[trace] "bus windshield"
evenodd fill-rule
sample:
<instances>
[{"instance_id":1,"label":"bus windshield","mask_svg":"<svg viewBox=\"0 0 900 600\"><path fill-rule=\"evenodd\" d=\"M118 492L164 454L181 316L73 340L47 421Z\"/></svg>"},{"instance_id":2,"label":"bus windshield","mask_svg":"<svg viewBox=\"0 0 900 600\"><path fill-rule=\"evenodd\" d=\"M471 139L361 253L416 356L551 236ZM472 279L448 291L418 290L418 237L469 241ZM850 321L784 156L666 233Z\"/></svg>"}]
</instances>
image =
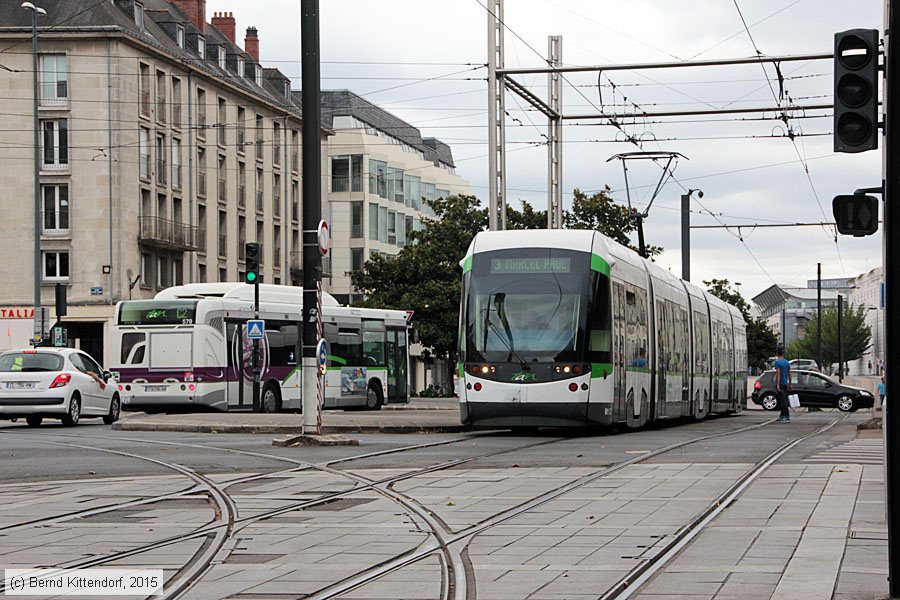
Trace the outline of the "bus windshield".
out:
<instances>
[{"instance_id":1,"label":"bus windshield","mask_svg":"<svg viewBox=\"0 0 900 600\"><path fill-rule=\"evenodd\" d=\"M127 301L120 304L118 325L191 325L195 323L197 300L149 300L145 301Z\"/></svg>"},{"instance_id":2,"label":"bus windshield","mask_svg":"<svg viewBox=\"0 0 900 600\"><path fill-rule=\"evenodd\" d=\"M472 277L468 279L466 314L466 360L492 362L544 362L581 360L587 310L591 299L590 254L568 250L550 249L516 249L477 254L473 257Z\"/></svg>"}]
</instances>

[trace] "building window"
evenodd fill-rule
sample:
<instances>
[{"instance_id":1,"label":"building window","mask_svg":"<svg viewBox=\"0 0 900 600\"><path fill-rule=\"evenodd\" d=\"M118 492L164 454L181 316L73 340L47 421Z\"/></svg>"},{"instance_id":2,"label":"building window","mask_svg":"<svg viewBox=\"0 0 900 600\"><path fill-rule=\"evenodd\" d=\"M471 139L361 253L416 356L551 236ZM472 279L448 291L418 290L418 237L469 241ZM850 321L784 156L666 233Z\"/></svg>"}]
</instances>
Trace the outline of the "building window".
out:
<instances>
[{"instance_id":1,"label":"building window","mask_svg":"<svg viewBox=\"0 0 900 600\"><path fill-rule=\"evenodd\" d=\"M227 115L226 114L226 100L223 98L218 98L218 112L217 116L218 120L217 124L218 134L218 143L221 147L226 145L226 129L225 131Z\"/></svg>"},{"instance_id":2,"label":"building window","mask_svg":"<svg viewBox=\"0 0 900 600\"><path fill-rule=\"evenodd\" d=\"M207 266L202 263L198 263L198 278L200 283L207 283Z\"/></svg>"},{"instance_id":3,"label":"building window","mask_svg":"<svg viewBox=\"0 0 900 600\"><path fill-rule=\"evenodd\" d=\"M139 159L140 177L145 180L150 178L150 160L149 137L149 130L141 127L139 137Z\"/></svg>"},{"instance_id":4,"label":"building window","mask_svg":"<svg viewBox=\"0 0 900 600\"><path fill-rule=\"evenodd\" d=\"M298 222L300 217L299 212L299 186L297 181L292 181L291 186L291 217L293 222Z\"/></svg>"},{"instance_id":5,"label":"building window","mask_svg":"<svg viewBox=\"0 0 900 600\"><path fill-rule=\"evenodd\" d=\"M388 211L387 216L387 243L392 244L396 244L396 213L393 211Z\"/></svg>"},{"instance_id":6,"label":"building window","mask_svg":"<svg viewBox=\"0 0 900 600\"><path fill-rule=\"evenodd\" d=\"M264 209L264 176L263 169L258 168L256 172L256 186L255 190L256 194L256 209L258 213L262 213Z\"/></svg>"},{"instance_id":7,"label":"building window","mask_svg":"<svg viewBox=\"0 0 900 600\"><path fill-rule=\"evenodd\" d=\"M245 152L244 147L246 139L245 136L245 124L246 112L244 108L239 106L237 110L236 138L237 152L242 154Z\"/></svg>"},{"instance_id":8,"label":"building window","mask_svg":"<svg viewBox=\"0 0 900 600\"><path fill-rule=\"evenodd\" d=\"M238 204L239 208L245 208L246 204L246 167L244 162L240 161L238 163Z\"/></svg>"},{"instance_id":9,"label":"building window","mask_svg":"<svg viewBox=\"0 0 900 600\"><path fill-rule=\"evenodd\" d=\"M165 73L161 71L157 71L156 76L157 93L156 106L156 120L161 123L166 123L166 102L167 90L166 77Z\"/></svg>"},{"instance_id":10,"label":"building window","mask_svg":"<svg viewBox=\"0 0 900 600\"><path fill-rule=\"evenodd\" d=\"M182 94L181 87L181 79L174 77L172 79L172 125L175 127L180 128L182 124L181 111Z\"/></svg>"},{"instance_id":11,"label":"building window","mask_svg":"<svg viewBox=\"0 0 900 600\"><path fill-rule=\"evenodd\" d=\"M43 276L45 281L60 281L69 279L69 255L68 251L48 251L43 253Z\"/></svg>"},{"instance_id":12,"label":"building window","mask_svg":"<svg viewBox=\"0 0 900 600\"><path fill-rule=\"evenodd\" d=\"M273 267L280 270L281 264L281 248L282 244L281 235L281 228L277 225L273 225L273 238L272 242L273 254Z\"/></svg>"},{"instance_id":13,"label":"building window","mask_svg":"<svg viewBox=\"0 0 900 600\"><path fill-rule=\"evenodd\" d=\"M363 238L363 202L351 202L351 238Z\"/></svg>"},{"instance_id":14,"label":"building window","mask_svg":"<svg viewBox=\"0 0 900 600\"><path fill-rule=\"evenodd\" d=\"M396 215L396 242L397 246L402 248L406 246L406 234L405 217L401 212Z\"/></svg>"},{"instance_id":15,"label":"building window","mask_svg":"<svg viewBox=\"0 0 900 600\"><path fill-rule=\"evenodd\" d=\"M43 168L48 170L59 169L64 169L68 167L69 144L68 140L67 121L63 120L50 120L42 122L43 139L42 146Z\"/></svg>"},{"instance_id":16,"label":"building window","mask_svg":"<svg viewBox=\"0 0 900 600\"><path fill-rule=\"evenodd\" d=\"M198 88L197 93L197 135L198 139L206 139L206 131L205 131L207 120L206 95L205 91Z\"/></svg>"},{"instance_id":17,"label":"building window","mask_svg":"<svg viewBox=\"0 0 900 600\"><path fill-rule=\"evenodd\" d=\"M255 158L260 161L264 159L263 150L263 145L264 121L262 115L256 115L256 123L255 142L256 146L255 153Z\"/></svg>"},{"instance_id":18,"label":"building window","mask_svg":"<svg viewBox=\"0 0 900 600\"><path fill-rule=\"evenodd\" d=\"M164 134L158 134L157 137L156 151L157 155L157 170L156 175L158 184L165 184L167 177L166 142L166 138Z\"/></svg>"},{"instance_id":19,"label":"building window","mask_svg":"<svg viewBox=\"0 0 900 600\"><path fill-rule=\"evenodd\" d=\"M147 253L141 253L140 276L140 285L143 287L149 287L151 274L150 275L151 261L151 256Z\"/></svg>"},{"instance_id":20,"label":"building window","mask_svg":"<svg viewBox=\"0 0 900 600\"><path fill-rule=\"evenodd\" d=\"M198 54L199 54L201 58L205 59L206 53L206 47L205 38L201 36L198 36L197 41Z\"/></svg>"},{"instance_id":21,"label":"building window","mask_svg":"<svg viewBox=\"0 0 900 600\"><path fill-rule=\"evenodd\" d=\"M139 81L140 111L141 116L149 117L150 113L151 85L151 78L149 65L141 63L139 68L140 72Z\"/></svg>"},{"instance_id":22,"label":"building window","mask_svg":"<svg viewBox=\"0 0 900 600\"><path fill-rule=\"evenodd\" d=\"M157 256L157 266L156 270L157 280L156 285L158 289L163 289L169 286L170 284L168 265L168 259L164 256Z\"/></svg>"},{"instance_id":23,"label":"building window","mask_svg":"<svg viewBox=\"0 0 900 600\"><path fill-rule=\"evenodd\" d=\"M402 204L404 203L404 172L401 170L388 167L387 176L388 190L387 188L388 198Z\"/></svg>"},{"instance_id":24,"label":"building window","mask_svg":"<svg viewBox=\"0 0 900 600\"><path fill-rule=\"evenodd\" d=\"M362 173L363 155L352 155L350 156L338 156L332 157L332 192L362 192Z\"/></svg>"},{"instance_id":25,"label":"building window","mask_svg":"<svg viewBox=\"0 0 900 600\"><path fill-rule=\"evenodd\" d=\"M362 248L352 248L351 251L351 271L358 271L363 269L364 261L363 257L364 251Z\"/></svg>"},{"instance_id":26,"label":"building window","mask_svg":"<svg viewBox=\"0 0 900 600\"><path fill-rule=\"evenodd\" d=\"M262 251L262 247L264 243L264 222L261 220L257 220L256 229L256 242L260 244L261 248L259 260L260 265L264 264L263 263L264 252Z\"/></svg>"},{"instance_id":27,"label":"building window","mask_svg":"<svg viewBox=\"0 0 900 600\"><path fill-rule=\"evenodd\" d=\"M262 87L263 83L263 74L261 65L255 65L256 82L257 86Z\"/></svg>"},{"instance_id":28,"label":"building window","mask_svg":"<svg viewBox=\"0 0 900 600\"><path fill-rule=\"evenodd\" d=\"M65 104L68 98L67 79L67 57L63 54L41 54L40 59L40 97L42 105L53 104Z\"/></svg>"},{"instance_id":29,"label":"building window","mask_svg":"<svg viewBox=\"0 0 900 600\"><path fill-rule=\"evenodd\" d=\"M281 163L280 154L281 156L281 127L276 121L273 125L273 165L280 165Z\"/></svg>"},{"instance_id":30,"label":"building window","mask_svg":"<svg viewBox=\"0 0 900 600\"><path fill-rule=\"evenodd\" d=\"M377 204L371 203L369 206L369 239L373 241L378 241L378 224L379 208Z\"/></svg>"},{"instance_id":31,"label":"building window","mask_svg":"<svg viewBox=\"0 0 900 600\"><path fill-rule=\"evenodd\" d=\"M203 196L207 196L207 191L206 184L207 180L206 175L206 153L205 148L199 146L197 151L198 179L198 195Z\"/></svg>"},{"instance_id":32,"label":"building window","mask_svg":"<svg viewBox=\"0 0 900 600\"><path fill-rule=\"evenodd\" d=\"M207 249L206 244L207 219L206 210L206 206L203 204L198 204L198 217L197 221L198 233L198 246L199 244L198 252L205 254Z\"/></svg>"},{"instance_id":33,"label":"building window","mask_svg":"<svg viewBox=\"0 0 900 600\"><path fill-rule=\"evenodd\" d=\"M369 193L378 195L383 198L388 198L387 187L387 163L382 161L370 160L369 185Z\"/></svg>"},{"instance_id":34,"label":"building window","mask_svg":"<svg viewBox=\"0 0 900 600\"><path fill-rule=\"evenodd\" d=\"M220 210L218 218L218 255L222 257L227 257L227 212Z\"/></svg>"},{"instance_id":35,"label":"building window","mask_svg":"<svg viewBox=\"0 0 900 600\"><path fill-rule=\"evenodd\" d=\"M226 267L220 267L218 271L219 273L219 281L222 282L227 282L228 280L228 271Z\"/></svg>"},{"instance_id":36,"label":"building window","mask_svg":"<svg viewBox=\"0 0 900 600\"><path fill-rule=\"evenodd\" d=\"M281 177L275 173L273 176L273 216L277 218L281 216Z\"/></svg>"},{"instance_id":37,"label":"building window","mask_svg":"<svg viewBox=\"0 0 900 600\"><path fill-rule=\"evenodd\" d=\"M246 218L243 216L238 216L238 261L244 261L246 257L245 255L246 233Z\"/></svg>"},{"instance_id":38,"label":"building window","mask_svg":"<svg viewBox=\"0 0 900 600\"><path fill-rule=\"evenodd\" d=\"M292 129L291 154L291 167L292 171L297 172L299 171L299 141L300 137L298 131Z\"/></svg>"},{"instance_id":39,"label":"building window","mask_svg":"<svg viewBox=\"0 0 900 600\"><path fill-rule=\"evenodd\" d=\"M406 206L412 207L416 210L420 210L421 200L421 180L419 176L405 175L404 178L404 196Z\"/></svg>"},{"instance_id":40,"label":"building window","mask_svg":"<svg viewBox=\"0 0 900 600\"><path fill-rule=\"evenodd\" d=\"M244 58L239 56L237 59L237 72L238 76L243 77L245 76L245 63Z\"/></svg>"},{"instance_id":41,"label":"building window","mask_svg":"<svg viewBox=\"0 0 900 600\"><path fill-rule=\"evenodd\" d=\"M379 207L378 226L378 240L383 243L388 243L388 209L385 207Z\"/></svg>"},{"instance_id":42,"label":"building window","mask_svg":"<svg viewBox=\"0 0 900 600\"><path fill-rule=\"evenodd\" d=\"M182 187L181 170L181 140L174 138L172 140L172 183L173 187L179 189Z\"/></svg>"},{"instance_id":43,"label":"building window","mask_svg":"<svg viewBox=\"0 0 900 600\"><path fill-rule=\"evenodd\" d=\"M68 231L69 227L69 210L68 185L64 184L56 185L42 185L43 209L43 227L44 233L60 233Z\"/></svg>"},{"instance_id":44,"label":"building window","mask_svg":"<svg viewBox=\"0 0 900 600\"><path fill-rule=\"evenodd\" d=\"M227 201L227 184L226 161L226 157L223 155L219 155L218 160L218 198L219 202L226 203Z\"/></svg>"},{"instance_id":45,"label":"building window","mask_svg":"<svg viewBox=\"0 0 900 600\"><path fill-rule=\"evenodd\" d=\"M144 16L144 8L142 4L135 2L134 5L134 20L139 29L142 31L145 29Z\"/></svg>"},{"instance_id":46,"label":"building window","mask_svg":"<svg viewBox=\"0 0 900 600\"><path fill-rule=\"evenodd\" d=\"M176 43L179 48L184 49L185 30L183 26L179 25L176 25Z\"/></svg>"},{"instance_id":47,"label":"building window","mask_svg":"<svg viewBox=\"0 0 900 600\"><path fill-rule=\"evenodd\" d=\"M218 63L220 68L224 70L226 69L226 50L221 44L218 48Z\"/></svg>"}]
</instances>

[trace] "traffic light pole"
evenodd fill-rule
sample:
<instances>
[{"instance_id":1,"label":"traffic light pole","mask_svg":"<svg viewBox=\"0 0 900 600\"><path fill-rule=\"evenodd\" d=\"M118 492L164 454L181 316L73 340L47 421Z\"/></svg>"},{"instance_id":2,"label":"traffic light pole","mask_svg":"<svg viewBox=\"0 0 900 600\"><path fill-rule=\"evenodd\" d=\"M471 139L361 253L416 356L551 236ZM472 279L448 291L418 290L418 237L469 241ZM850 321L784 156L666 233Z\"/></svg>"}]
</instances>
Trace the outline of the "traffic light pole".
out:
<instances>
[{"instance_id":1,"label":"traffic light pole","mask_svg":"<svg viewBox=\"0 0 900 600\"><path fill-rule=\"evenodd\" d=\"M892 32L900 30L900 2L896 0L885 0L885 63L884 108L885 112L884 169L884 182L885 188L883 226L885 302L885 361L888 366L885 374L886 400L883 416L885 444L885 465L886 517L888 529L888 563L890 598L900 598L900 409L894 410L891 405L900 395L900 369L896 377L892 367L900 363L900 290L900 269L900 214L894 215L900 205L900 121L889 117L900 114L900 41L894 45Z\"/></svg>"},{"instance_id":2,"label":"traffic light pole","mask_svg":"<svg viewBox=\"0 0 900 600\"><path fill-rule=\"evenodd\" d=\"M253 346L252 351L252 370L253 376L252 399L254 412L260 412L261 408L260 399L260 387L261 367L259 359L259 339L254 338L252 341ZM254 319L259 320L259 294L260 290L258 277L254 282Z\"/></svg>"}]
</instances>

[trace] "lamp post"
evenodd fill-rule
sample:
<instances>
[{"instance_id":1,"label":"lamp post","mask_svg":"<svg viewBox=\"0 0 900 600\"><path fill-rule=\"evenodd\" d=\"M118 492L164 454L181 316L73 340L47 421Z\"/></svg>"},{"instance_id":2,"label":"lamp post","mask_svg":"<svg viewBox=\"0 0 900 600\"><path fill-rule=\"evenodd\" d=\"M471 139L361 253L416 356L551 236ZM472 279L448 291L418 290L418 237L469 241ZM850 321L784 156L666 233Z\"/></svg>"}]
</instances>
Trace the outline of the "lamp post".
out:
<instances>
[{"instance_id":1,"label":"lamp post","mask_svg":"<svg viewBox=\"0 0 900 600\"><path fill-rule=\"evenodd\" d=\"M43 320L41 314L41 245L40 241L41 225L40 168L39 125L38 110L39 100L38 77L37 32L37 16L46 16L46 11L30 2L23 2L21 7L31 12L32 30L33 93L34 165L34 298L35 318L41 323L39 332L43 338Z\"/></svg>"},{"instance_id":2,"label":"lamp post","mask_svg":"<svg viewBox=\"0 0 900 600\"><path fill-rule=\"evenodd\" d=\"M682 220L681 235L682 267L682 278L686 281L690 281L690 199L692 194L696 191L699 198L703 198L703 191L698 189L689 189L686 193L681 195L681 216Z\"/></svg>"}]
</instances>

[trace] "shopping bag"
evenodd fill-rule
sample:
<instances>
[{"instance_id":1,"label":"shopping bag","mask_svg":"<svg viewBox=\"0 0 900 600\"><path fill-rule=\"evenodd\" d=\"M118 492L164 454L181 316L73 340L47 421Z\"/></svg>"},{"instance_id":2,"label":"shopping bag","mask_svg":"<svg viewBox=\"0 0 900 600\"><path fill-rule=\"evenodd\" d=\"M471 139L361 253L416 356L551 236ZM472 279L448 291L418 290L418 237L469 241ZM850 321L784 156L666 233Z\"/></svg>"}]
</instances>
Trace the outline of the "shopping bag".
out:
<instances>
[{"instance_id":1,"label":"shopping bag","mask_svg":"<svg viewBox=\"0 0 900 600\"><path fill-rule=\"evenodd\" d=\"M790 394L788 397L790 407L793 408L798 408L800 407L800 403L799 396L798 394Z\"/></svg>"}]
</instances>

